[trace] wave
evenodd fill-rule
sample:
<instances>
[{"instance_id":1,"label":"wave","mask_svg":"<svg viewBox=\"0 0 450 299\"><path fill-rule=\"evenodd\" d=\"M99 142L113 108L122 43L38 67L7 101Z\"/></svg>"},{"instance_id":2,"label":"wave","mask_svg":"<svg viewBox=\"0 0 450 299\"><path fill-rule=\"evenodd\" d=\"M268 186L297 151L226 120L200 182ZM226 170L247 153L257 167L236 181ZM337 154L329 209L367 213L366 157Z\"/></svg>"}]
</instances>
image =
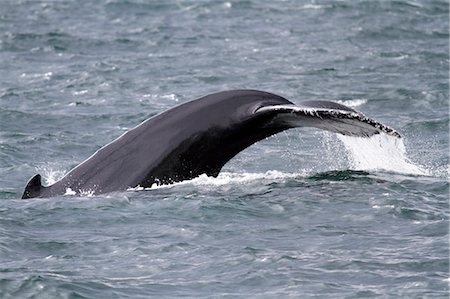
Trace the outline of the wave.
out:
<instances>
[{"instance_id":1,"label":"wave","mask_svg":"<svg viewBox=\"0 0 450 299\"><path fill-rule=\"evenodd\" d=\"M133 191L152 189L169 188L177 186L189 185L215 187L230 185L234 186L258 184L258 185L283 184L290 180L298 181L311 180L364 180L374 172L386 172L407 175L431 176L433 171L422 166L414 163L407 157L406 150L403 139L381 134L366 138L351 137L335 134L324 134L325 138L336 135L335 141L342 143L340 148L334 145L327 147L326 152L333 155L333 161L326 170L317 172L312 169L296 169L291 172L283 172L275 170L254 173L250 172L222 172L216 177L209 177L205 174L193 179L172 184L160 185L155 184L149 188L139 187L127 189ZM46 184L52 184L64 175L65 171L55 169L54 165L47 164L39 169L46 179ZM74 195L73 190L67 190L66 195ZM83 196L92 196L88 189Z\"/></svg>"}]
</instances>

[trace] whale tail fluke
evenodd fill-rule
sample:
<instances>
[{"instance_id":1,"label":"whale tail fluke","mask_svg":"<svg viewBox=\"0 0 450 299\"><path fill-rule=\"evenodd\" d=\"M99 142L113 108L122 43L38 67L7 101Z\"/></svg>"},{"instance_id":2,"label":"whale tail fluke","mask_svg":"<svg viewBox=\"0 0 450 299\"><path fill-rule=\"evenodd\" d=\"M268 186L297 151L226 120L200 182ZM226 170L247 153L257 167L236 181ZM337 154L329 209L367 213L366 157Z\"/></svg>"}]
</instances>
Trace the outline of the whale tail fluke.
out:
<instances>
[{"instance_id":1,"label":"whale tail fluke","mask_svg":"<svg viewBox=\"0 0 450 299\"><path fill-rule=\"evenodd\" d=\"M295 104L284 98L274 94L255 90L235 90L216 93L182 104L145 121L102 148L89 158L70 171L66 176L49 186L42 186L41 177L38 173L27 182L22 198L45 197L65 194L69 188L79 194L83 190L89 190L94 194L124 190L138 186L149 187L154 185L167 184L194 178L202 174L216 176L227 162L247 147L270 136L294 127L313 127L349 136L368 137L382 133L400 138L400 134L388 126L370 118L358 111L338 103L327 101L305 101Z\"/></svg>"},{"instance_id":2,"label":"whale tail fluke","mask_svg":"<svg viewBox=\"0 0 450 299\"><path fill-rule=\"evenodd\" d=\"M364 137L369 137L380 133L384 133L401 139L401 135L397 131L386 125L368 117L362 113L346 106L334 102L324 101L306 101L296 105L281 105L265 106L258 109L257 113L269 113L275 115L271 125L281 125L291 127L313 127L349 136Z\"/></svg>"},{"instance_id":3,"label":"whale tail fluke","mask_svg":"<svg viewBox=\"0 0 450 299\"><path fill-rule=\"evenodd\" d=\"M22 198L22 199L26 199L30 198L39 197L40 194L43 188L44 188L41 183L41 174L37 174L31 178L28 182L23 193Z\"/></svg>"}]
</instances>

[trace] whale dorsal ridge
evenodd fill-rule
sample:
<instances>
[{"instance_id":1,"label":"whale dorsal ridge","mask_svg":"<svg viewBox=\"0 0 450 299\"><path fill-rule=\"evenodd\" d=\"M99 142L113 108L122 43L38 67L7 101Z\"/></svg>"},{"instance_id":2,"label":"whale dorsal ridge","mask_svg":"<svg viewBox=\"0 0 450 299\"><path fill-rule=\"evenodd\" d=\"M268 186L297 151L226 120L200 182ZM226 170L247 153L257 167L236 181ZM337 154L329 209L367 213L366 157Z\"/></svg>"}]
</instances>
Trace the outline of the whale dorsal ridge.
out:
<instances>
[{"instance_id":1,"label":"whale dorsal ridge","mask_svg":"<svg viewBox=\"0 0 450 299\"><path fill-rule=\"evenodd\" d=\"M22 198L23 199L31 198L39 196L43 187L41 183L41 174L37 174L31 178L28 182L23 193Z\"/></svg>"}]
</instances>

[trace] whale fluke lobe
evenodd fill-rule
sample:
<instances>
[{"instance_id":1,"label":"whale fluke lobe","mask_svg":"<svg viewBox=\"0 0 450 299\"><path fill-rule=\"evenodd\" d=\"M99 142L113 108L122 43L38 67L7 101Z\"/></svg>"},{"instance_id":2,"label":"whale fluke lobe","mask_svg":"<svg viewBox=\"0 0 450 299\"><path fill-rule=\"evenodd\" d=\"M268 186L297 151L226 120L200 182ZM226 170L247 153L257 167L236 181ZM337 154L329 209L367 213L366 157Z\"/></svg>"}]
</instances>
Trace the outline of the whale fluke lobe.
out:
<instances>
[{"instance_id":1,"label":"whale fluke lobe","mask_svg":"<svg viewBox=\"0 0 450 299\"><path fill-rule=\"evenodd\" d=\"M376 134L385 133L392 136L400 138L401 136L398 132L390 127L370 118L359 112L353 109L337 103L324 101L310 101L306 102L302 102L298 105L280 105L263 107L258 111L263 112L273 111L277 115L274 120L276 123L284 123L292 127L313 127L337 133L344 135L360 137L369 137ZM319 102L318 106L313 102ZM330 105L323 104L329 103Z\"/></svg>"},{"instance_id":2,"label":"whale fluke lobe","mask_svg":"<svg viewBox=\"0 0 450 299\"><path fill-rule=\"evenodd\" d=\"M352 136L368 137L376 134L383 133L400 138L400 134L390 127L365 116L364 114L342 104L326 101L305 101L295 104L280 96L266 92L254 90L233 90L212 94L177 106L148 119L100 149L54 184L46 187L41 185L41 175L35 175L28 183L21 198L47 197L65 194L68 189L79 195L84 193L95 194L117 191L122 191L139 186L143 188L161 184L167 184L197 177L202 174L217 176L224 165L238 153L258 141L285 130L296 127L312 127Z\"/></svg>"}]
</instances>

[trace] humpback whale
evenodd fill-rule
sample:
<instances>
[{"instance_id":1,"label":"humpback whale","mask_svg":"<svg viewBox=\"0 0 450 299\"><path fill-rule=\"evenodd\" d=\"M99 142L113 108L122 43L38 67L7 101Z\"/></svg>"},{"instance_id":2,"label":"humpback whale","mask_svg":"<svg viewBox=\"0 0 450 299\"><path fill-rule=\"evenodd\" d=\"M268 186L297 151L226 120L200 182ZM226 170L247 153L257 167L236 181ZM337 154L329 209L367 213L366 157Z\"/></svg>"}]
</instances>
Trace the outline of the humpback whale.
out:
<instances>
[{"instance_id":1,"label":"humpback whale","mask_svg":"<svg viewBox=\"0 0 450 299\"><path fill-rule=\"evenodd\" d=\"M148 119L98 150L86 160L71 170L60 180L49 186L43 186L39 173L29 180L21 198L48 197L66 194L68 190L76 194L90 193L95 194L126 190L135 187L150 187L154 184L168 184L194 178L202 174L216 177L224 165L238 153L258 141L287 129L298 127L313 127L350 136L368 137L382 132L400 138L399 133L388 126L376 121L353 109L344 105L329 101L305 101L295 104L280 96L267 92L252 90L232 90L212 94L179 105Z\"/></svg>"}]
</instances>

